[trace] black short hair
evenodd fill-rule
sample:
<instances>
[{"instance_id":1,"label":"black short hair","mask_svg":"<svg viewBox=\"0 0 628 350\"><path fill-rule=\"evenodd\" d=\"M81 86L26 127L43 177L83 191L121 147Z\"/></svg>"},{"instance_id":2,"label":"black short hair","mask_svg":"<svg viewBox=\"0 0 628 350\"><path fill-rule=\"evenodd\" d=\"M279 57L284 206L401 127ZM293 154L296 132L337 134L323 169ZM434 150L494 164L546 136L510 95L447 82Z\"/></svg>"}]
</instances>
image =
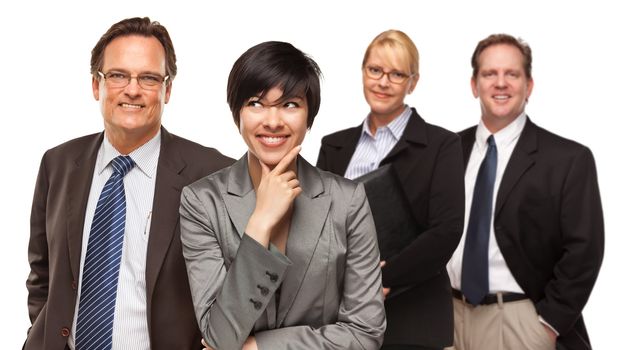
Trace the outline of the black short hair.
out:
<instances>
[{"instance_id":1,"label":"black short hair","mask_svg":"<svg viewBox=\"0 0 628 350\"><path fill-rule=\"evenodd\" d=\"M235 122L238 127L240 123L240 112L245 103L252 97L263 97L270 90L277 87L283 90L282 100L298 97L306 98L308 104L307 127L311 127L320 107L320 80L321 72L317 63L310 57L292 45L285 42L270 41L261 43L250 48L239 57L234 64L229 75L227 89L227 100Z\"/></svg>"}]
</instances>

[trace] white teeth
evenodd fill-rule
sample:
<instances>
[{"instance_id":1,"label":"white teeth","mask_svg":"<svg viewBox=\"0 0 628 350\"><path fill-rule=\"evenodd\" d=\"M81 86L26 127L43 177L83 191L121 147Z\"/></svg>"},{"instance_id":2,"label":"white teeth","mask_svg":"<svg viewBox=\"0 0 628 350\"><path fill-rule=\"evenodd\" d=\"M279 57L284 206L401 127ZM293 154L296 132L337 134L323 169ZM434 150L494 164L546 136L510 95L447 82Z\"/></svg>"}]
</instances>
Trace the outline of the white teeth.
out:
<instances>
[{"instance_id":1,"label":"white teeth","mask_svg":"<svg viewBox=\"0 0 628 350\"><path fill-rule=\"evenodd\" d=\"M503 95L497 95L499 96L494 96L495 99L500 100L505 100L509 98L509 96Z\"/></svg>"},{"instance_id":2,"label":"white teeth","mask_svg":"<svg viewBox=\"0 0 628 350\"><path fill-rule=\"evenodd\" d=\"M122 103L121 106L124 108L132 108L139 109L143 107L141 105L137 105L133 104Z\"/></svg>"},{"instance_id":3,"label":"white teeth","mask_svg":"<svg viewBox=\"0 0 628 350\"><path fill-rule=\"evenodd\" d=\"M286 138L282 137L271 137L263 136L261 137L265 143L273 144L278 143L284 140Z\"/></svg>"}]
</instances>

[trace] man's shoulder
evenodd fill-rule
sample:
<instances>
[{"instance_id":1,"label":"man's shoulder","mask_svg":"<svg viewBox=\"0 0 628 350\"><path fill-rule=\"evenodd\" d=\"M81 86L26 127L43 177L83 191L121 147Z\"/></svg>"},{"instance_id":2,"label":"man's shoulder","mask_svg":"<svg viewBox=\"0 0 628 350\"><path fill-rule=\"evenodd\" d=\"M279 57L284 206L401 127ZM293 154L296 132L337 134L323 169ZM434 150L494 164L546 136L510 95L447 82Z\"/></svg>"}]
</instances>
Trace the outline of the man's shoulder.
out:
<instances>
[{"instance_id":1,"label":"man's shoulder","mask_svg":"<svg viewBox=\"0 0 628 350\"><path fill-rule=\"evenodd\" d=\"M214 171L218 170L233 164L235 160L229 157L224 155L215 148L205 146L174 134L168 133L167 136L167 140L162 139L162 142L166 142L164 146L169 149L169 151L175 150L177 154L177 157L181 157L188 165L207 170Z\"/></svg>"},{"instance_id":2,"label":"man's shoulder","mask_svg":"<svg viewBox=\"0 0 628 350\"><path fill-rule=\"evenodd\" d=\"M96 133L79 137L65 142L47 150L44 157L65 158L72 159L82 153L87 149L94 145L94 143L100 143L102 140L103 134L102 132Z\"/></svg>"},{"instance_id":3,"label":"man's shoulder","mask_svg":"<svg viewBox=\"0 0 628 350\"><path fill-rule=\"evenodd\" d=\"M561 157L576 156L584 152L591 153L588 147L576 141L557 134L535 124L531 123L533 128L536 132L539 152L554 154Z\"/></svg>"}]
</instances>

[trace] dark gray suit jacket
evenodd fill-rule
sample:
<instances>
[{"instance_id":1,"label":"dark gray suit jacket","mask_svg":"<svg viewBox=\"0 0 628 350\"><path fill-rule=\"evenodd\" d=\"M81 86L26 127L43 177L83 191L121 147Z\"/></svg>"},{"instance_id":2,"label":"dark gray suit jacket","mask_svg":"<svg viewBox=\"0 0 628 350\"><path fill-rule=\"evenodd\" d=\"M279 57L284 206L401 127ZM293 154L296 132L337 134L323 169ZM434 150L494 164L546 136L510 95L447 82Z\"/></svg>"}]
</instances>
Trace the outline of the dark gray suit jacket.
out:
<instances>
[{"instance_id":1,"label":"dark gray suit jacket","mask_svg":"<svg viewBox=\"0 0 628 350\"><path fill-rule=\"evenodd\" d=\"M249 175L246 155L234 165L184 188L181 201L181 227L183 246L196 313L204 337L210 346L217 349L240 349L247 337L253 332L260 350L303 349L379 349L383 339L385 320L377 244L374 225L363 187L340 177L314 168L302 158L298 158L298 178L303 192L296 198L285 256L272 246L267 249L245 234L244 230L255 207L256 197Z\"/></svg>"},{"instance_id":2,"label":"dark gray suit jacket","mask_svg":"<svg viewBox=\"0 0 628 350\"><path fill-rule=\"evenodd\" d=\"M80 261L85 213L98 151L103 139L103 132L72 140L47 151L43 157L36 183L31 216L31 230L28 253L31 270L27 281L29 314L32 325L27 336L25 350L60 350L65 348L72 325L75 308L80 269ZM183 186L234 162L213 149L204 147L169 133L162 127L161 134L161 146L157 169L151 228L147 249L146 276L147 315L151 349L199 349L201 336L195 318L183 259L181 251L178 210L181 190Z\"/></svg>"}]
</instances>

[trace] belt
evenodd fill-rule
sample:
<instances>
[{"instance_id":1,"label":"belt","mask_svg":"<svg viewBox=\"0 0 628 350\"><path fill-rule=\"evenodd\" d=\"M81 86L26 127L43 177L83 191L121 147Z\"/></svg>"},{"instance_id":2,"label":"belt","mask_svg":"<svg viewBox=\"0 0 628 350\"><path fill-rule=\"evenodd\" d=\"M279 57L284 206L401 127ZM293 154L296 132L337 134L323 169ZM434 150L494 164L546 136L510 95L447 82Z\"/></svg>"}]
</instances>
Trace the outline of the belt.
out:
<instances>
[{"instance_id":1,"label":"belt","mask_svg":"<svg viewBox=\"0 0 628 350\"><path fill-rule=\"evenodd\" d=\"M523 300L529 298L525 294L506 292L499 292L496 294L488 294L480 301L479 305L489 305L494 304L499 302L500 296L503 303ZM466 303L466 299L460 290L452 289L452 294L454 298L461 300Z\"/></svg>"}]
</instances>

